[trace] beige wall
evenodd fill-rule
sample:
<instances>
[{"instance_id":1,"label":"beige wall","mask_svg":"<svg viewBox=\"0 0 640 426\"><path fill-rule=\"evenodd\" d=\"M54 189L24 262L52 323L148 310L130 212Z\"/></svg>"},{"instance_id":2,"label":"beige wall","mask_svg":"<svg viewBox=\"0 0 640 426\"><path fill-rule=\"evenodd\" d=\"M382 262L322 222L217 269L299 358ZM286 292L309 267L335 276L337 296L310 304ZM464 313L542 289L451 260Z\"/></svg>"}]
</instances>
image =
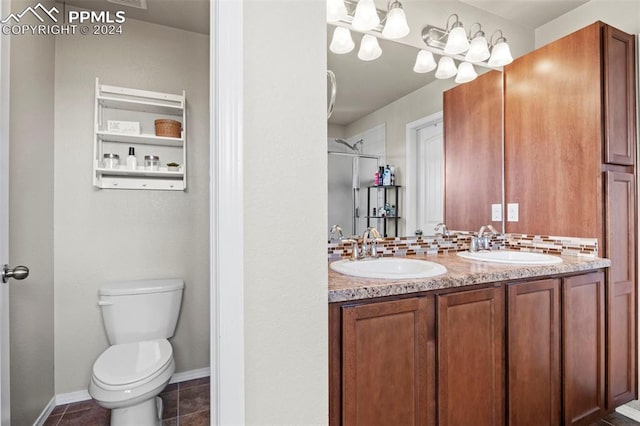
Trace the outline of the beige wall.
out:
<instances>
[{"instance_id":1,"label":"beige wall","mask_svg":"<svg viewBox=\"0 0 640 426\"><path fill-rule=\"evenodd\" d=\"M640 2L633 0L622 1L608 0L592 0L587 3L565 14L546 24L539 27L535 30L535 44L537 48L582 28L599 20L604 22L630 34L636 34L640 33Z\"/></svg>"},{"instance_id":2,"label":"beige wall","mask_svg":"<svg viewBox=\"0 0 640 426\"><path fill-rule=\"evenodd\" d=\"M10 259L12 265L28 265L31 275L23 281L12 281L10 288L11 338L11 404L12 426L31 425L54 395L53 252L54 110L54 37L25 35L11 37L10 80L10 223L9 237ZM11 11L20 12L34 3L28 1L12 0ZM47 8L53 3L43 2Z\"/></svg>"},{"instance_id":3,"label":"beige wall","mask_svg":"<svg viewBox=\"0 0 640 426\"><path fill-rule=\"evenodd\" d=\"M326 424L328 420L328 374L326 225L327 221L327 161L325 0L294 1L286 0L245 0L244 5L244 118L244 172L245 380L246 424L301 425Z\"/></svg>"},{"instance_id":4,"label":"beige wall","mask_svg":"<svg viewBox=\"0 0 640 426\"><path fill-rule=\"evenodd\" d=\"M345 126L336 124L329 124L327 129L328 137L333 138L345 138Z\"/></svg>"},{"instance_id":5,"label":"beige wall","mask_svg":"<svg viewBox=\"0 0 640 426\"><path fill-rule=\"evenodd\" d=\"M99 286L113 280L173 277L183 277L186 284L179 323L173 342L177 372L206 367L209 363L209 185L208 36L128 19L124 25L125 34L120 36L69 36L56 38L55 101L55 315L56 394L87 389L92 363L108 345L97 300ZM101 190L92 186L92 143L95 77L107 84L173 93L187 92L188 166L188 188L187 192L126 190Z\"/></svg>"}]
</instances>

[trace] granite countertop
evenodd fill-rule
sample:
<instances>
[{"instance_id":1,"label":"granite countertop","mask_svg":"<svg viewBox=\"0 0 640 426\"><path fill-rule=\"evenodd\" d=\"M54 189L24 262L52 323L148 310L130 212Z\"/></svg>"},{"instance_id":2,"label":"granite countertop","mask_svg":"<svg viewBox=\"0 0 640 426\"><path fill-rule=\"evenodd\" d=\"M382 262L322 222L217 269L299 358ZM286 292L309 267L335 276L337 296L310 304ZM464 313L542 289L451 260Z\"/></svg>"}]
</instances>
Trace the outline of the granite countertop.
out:
<instances>
[{"instance_id":1,"label":"granite countertop","mask_svg":"<svg viewBox=\"0 0 640 426\"><path fill-rule=\"evenodd\" d=\"M410 258L428 260L441 264L446 267L448 272L442 275L429 278L398 280L359 278L341 274L328 268L329 284L328 302L331 303L413 293L432 290L461 287L494 282L523 279L601 269L611 266L611 262L607 259L590 257L570 256L562 256L563 263L551 265L523 265L503 264L468 260L460 257L453 253L446 254L406 256Z\"/></svg>"}]
</instances>

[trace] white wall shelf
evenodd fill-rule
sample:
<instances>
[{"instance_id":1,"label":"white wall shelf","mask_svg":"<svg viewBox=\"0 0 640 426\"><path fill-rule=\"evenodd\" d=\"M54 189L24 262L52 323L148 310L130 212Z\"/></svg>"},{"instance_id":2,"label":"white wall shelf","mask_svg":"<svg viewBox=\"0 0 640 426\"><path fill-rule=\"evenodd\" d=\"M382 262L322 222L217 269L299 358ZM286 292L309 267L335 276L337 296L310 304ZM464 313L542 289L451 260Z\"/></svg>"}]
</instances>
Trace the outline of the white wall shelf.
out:
<instances>
[{"instance_id":1,"label":"white wall shelf","mask_svg":"<svg viewBox=\"0 0 640 426\"><path fill-rule=\"evenodd\" d=\"M104 141L135 144L145 144L163 146L170 146L181 147L184 142L184 138L162 137L149 134L132 135L111 133L104 131L97 132L98 137Z\"/></svg>"},{"instance_id":2,"label":"white wall shelf","mask_svg":"<svg viewBox=\"0 0 640 426\"><path fill-rule=\"evenodd\" d=\"M95 97L93 183L97 188L122 189L185 190L187 177L186 154L186 96L184 90L181 95L127 88L101 84L96 78ZM182 122L182 132L179 138L155 136L154 120L169 118ZM109 120L134 121L140 124L141 134L125 134L109 132L106 125ZM144 155L154 155L160 158L159 166L161 170L141 170L139 166L144 166ZM105 168L102 160L105 153L119 154L120 166L115 168ZM135 170L124 167L130 146L134 148L138 166ZM166 171L166 163L176 163L180 165L179 171Z\"/></svg>"}]
</instances>

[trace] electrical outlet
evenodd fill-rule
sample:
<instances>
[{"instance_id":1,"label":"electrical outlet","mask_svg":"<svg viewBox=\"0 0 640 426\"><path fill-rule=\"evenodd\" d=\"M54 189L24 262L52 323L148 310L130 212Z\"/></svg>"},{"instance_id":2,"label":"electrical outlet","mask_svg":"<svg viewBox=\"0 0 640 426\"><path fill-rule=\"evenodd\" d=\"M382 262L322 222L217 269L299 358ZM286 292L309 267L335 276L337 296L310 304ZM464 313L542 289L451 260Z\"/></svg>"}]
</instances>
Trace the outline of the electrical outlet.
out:
<instances>
[{"instance_id":1,"label":"electrical outlet","mask_svg":"<svg viewBox=\"0 0 640 426\"><path fill-rule=\"evenodd\" d=\"M519 204L517 203L509 203L507 207L507 221L510 222L518 222L519 220Z\"/></svg>"},{"instance_id":2,"label":"electrical outlet","mask_svg":"<svg viewBox=\"0 0 640 426\"><path fill-rule=\"evenodd\" d=\"M502 219L502 205L500 204L492 204L491 207L491 211L492 221L496 222L497 221L501 221Z\"/></svg>"}]
</instances>

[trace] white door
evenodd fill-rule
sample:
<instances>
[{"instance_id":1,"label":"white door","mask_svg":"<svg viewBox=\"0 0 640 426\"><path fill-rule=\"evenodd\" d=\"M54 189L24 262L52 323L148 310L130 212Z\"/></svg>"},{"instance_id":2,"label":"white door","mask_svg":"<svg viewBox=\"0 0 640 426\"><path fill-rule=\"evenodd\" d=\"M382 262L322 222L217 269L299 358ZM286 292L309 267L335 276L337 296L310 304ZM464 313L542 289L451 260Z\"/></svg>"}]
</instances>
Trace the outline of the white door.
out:
<instances>
[{"instance_id":1,"label":"white door","mask_svg":"<svg viewBox=\"0 0 640 426\"><path fill-rule=\"evenodd\" d=\"M442 123L436 123L418 130L416 149L416 225L417 229L422 229L425 235L433 234L433 230L437 224L443 222L444 208L444 161L443 128Z\"/></svg>"},{"instance_id":2,"label":"white door","mask_svg":"<svg viewBox=\"0 0 640 426\"><path fill-rule=\"evenodd\" d=\"M0 35L0 266L7 264L9 259L8 244L8 217L9 213L8 198L9 187L8 183L9 171L8 162L9 146L8 139L9 133L8 124L9 112L8 103L9 65L8 36ZM0 426L6 426L10 424L9 397L9 335L8 285L0 282ZM8 2L0 1L0 16L6 16L8 11Z\"/></svg>"},{"instance_id":3,"label":"white door","mask_svg":"<svg viewBox=\"0 0 640 426\"><path fill-rule=\"evenodd\" d=\"M433 235L435 226L444 220L444 159L443 120L442 111L409 123L406 126L406 199L405 203L406 219L406 235L413 235L416 230L421 230L424 235Z\"/></svg>"}]
</instances>

